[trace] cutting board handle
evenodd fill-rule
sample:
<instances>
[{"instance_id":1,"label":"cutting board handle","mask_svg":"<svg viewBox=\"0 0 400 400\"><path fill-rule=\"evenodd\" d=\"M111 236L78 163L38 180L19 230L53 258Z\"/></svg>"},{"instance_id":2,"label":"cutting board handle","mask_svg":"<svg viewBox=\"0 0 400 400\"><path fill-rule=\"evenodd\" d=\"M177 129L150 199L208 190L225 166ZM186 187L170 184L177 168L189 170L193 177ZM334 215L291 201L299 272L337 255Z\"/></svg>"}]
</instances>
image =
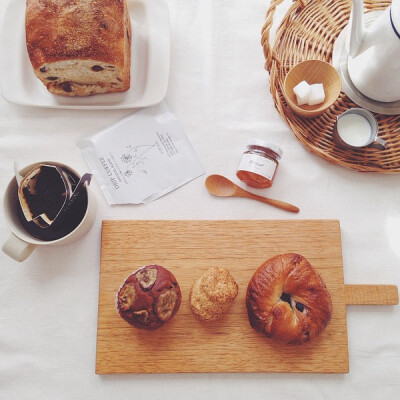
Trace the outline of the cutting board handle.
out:
<instances>
[{"instance_id":1,"label":"cutting board handle","mask_svg":"<svg viewBox=\"0 0 400 400\"><path fill-rule=\"evenodd\" d=\"M396 305L399 303L398 290L397 286L393 285L349 285L345 284L345 299L347 305Z\"/></svg>"}]
</instances>

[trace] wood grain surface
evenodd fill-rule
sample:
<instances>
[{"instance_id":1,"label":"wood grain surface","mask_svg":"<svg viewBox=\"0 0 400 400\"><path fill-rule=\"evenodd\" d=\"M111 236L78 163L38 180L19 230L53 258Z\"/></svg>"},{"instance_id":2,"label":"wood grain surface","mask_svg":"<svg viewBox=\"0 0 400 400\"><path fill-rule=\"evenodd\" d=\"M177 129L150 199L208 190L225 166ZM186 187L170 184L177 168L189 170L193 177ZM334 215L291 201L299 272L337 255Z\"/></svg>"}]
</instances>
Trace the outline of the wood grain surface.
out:
<instances>
[{"instance_id":1,"label":"wood grain surface","mask_svg":"<svg viewBox=\"0 0 400 400\"><path fill-rule=\"evenodd\" d=\"M398 290L397 286L393 285L351 285L345 284L345 297L346 305L396 305L399 303Z\"/></svg>"},{"instance_id":2,"label":"wood grain surface","mask_svg":"<svg viewBox=\"0 0 400 400\"><path fill-rule=\"evenodd\" d=\"M338 221L321 220L299 221L103 221L102 238L96 374L132 373L219 372L288 372L345 373L349 370L345 296L343 273L340 228ZM323 277L331 294L333 303L333 316L330 324L322 334L312 341L301 346L287 346L275 343L252 329L248 321L245 303L245 295L248 282L256 269L268 258L286 252L295 252L304 255ZM136 329L121 319L115 308L116 293L123 282L136 268L148 264L159 264L169 269L176 277L181 287L183 299L181 307L177 315L161 329L151 332ZM239 293L229 313L220 321L206 323L196 320L189 309L188 298L190 289L195 280L211 266L228 268L239 284Z\"/></svg>"}]
</instances>

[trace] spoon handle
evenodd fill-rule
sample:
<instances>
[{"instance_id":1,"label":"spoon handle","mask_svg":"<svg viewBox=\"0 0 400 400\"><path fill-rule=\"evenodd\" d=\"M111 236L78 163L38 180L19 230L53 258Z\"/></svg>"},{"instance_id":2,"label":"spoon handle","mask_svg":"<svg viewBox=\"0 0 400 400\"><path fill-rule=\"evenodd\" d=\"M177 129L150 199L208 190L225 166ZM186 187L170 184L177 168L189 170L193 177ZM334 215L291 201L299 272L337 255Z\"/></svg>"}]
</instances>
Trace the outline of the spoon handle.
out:
<instances>
[{"instance_id":1,"label":"spoon handle","mask_svg":"<svg viewBox=\"0 0 400 400\"><path fill-rule=\"evenodd\" d=\"M297 213L300 211L299 208L291 204L281 201L264 197L260 196L247 192L251 195L249 197L253 199L270 205L290 212Z\"/></svg>"}]
</instances>

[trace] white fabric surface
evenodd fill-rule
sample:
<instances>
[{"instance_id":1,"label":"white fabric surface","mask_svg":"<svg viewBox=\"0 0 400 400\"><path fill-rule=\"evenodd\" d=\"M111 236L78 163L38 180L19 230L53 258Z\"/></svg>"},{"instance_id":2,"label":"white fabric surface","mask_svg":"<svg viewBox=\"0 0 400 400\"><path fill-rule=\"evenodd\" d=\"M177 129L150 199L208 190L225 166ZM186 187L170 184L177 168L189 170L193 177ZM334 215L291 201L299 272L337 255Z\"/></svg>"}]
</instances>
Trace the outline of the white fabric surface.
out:
<instances>
[{"instance_id":1,"label":"white fabric surface","mask_svg":"<svg viewBox=\"0 0 400 400\"><path fill-rule=\"evenodd\" d=\"M204 177L195 180L149 205L108 207L97 185L92 183L98 202L97 220L89 234L80 242L65 247L38 249L24 264L18 264L0 252L0 399L151 399L155 398L198 399L288 398L293 399L396 399L400 390L400 311L398 306L348 306L348 326L350 373L346 375L272 374L195 374L130 376L98 376L94 374L95 358L100 246L100 225L102 219L340 219L342 232L345 283L386 283L400 285L400 176L362 174L330 164L306 151L296 139L274 108L260 44L260 32L268 2L239 0L170 0L172 50L170 82L166 101L177 116L209 173L221 173L235 180L236 167L247 141L253 137L270 140L281 146L284 152L275 186L263 194L297 204L302 210L296 215L243 199L221 199L210 197L204 186ZM87 169L76 143L78 139L90 135L128 115L132 111L77 111L37 109L10 104L0 98L0 195L2 199L5 188L13 173L12 162L49 159L63 161L83 172ZM1 218L0 241L5 241L10 231ZM276 19L283 15L291 2L287 1L278 10ZM0 6L1 14L6 2L2 0Z\"/></svg>"}]
</instances>

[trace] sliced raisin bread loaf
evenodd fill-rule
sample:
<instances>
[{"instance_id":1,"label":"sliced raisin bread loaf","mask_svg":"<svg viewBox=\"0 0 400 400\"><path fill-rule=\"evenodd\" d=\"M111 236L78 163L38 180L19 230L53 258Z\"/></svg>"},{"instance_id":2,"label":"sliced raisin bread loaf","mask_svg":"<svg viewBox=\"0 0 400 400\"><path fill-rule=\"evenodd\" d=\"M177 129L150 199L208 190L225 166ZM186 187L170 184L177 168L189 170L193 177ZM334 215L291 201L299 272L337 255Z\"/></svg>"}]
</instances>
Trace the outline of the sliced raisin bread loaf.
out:
<instances>
[{"instance_id":1,"label":"sliced raisin bread loaf","mask_svg":"<svg viewBox=\"0 0 400 400\"><path fill-rule=\"evenodd\" d=\"M43 82L51 93L66 96L85 96L101 93L127 91L130 85L131 47L131 25L127 5L127 0L27 0L26 13L26 40L28 53L36 76Z\"/></svg>"}]
</instances>

